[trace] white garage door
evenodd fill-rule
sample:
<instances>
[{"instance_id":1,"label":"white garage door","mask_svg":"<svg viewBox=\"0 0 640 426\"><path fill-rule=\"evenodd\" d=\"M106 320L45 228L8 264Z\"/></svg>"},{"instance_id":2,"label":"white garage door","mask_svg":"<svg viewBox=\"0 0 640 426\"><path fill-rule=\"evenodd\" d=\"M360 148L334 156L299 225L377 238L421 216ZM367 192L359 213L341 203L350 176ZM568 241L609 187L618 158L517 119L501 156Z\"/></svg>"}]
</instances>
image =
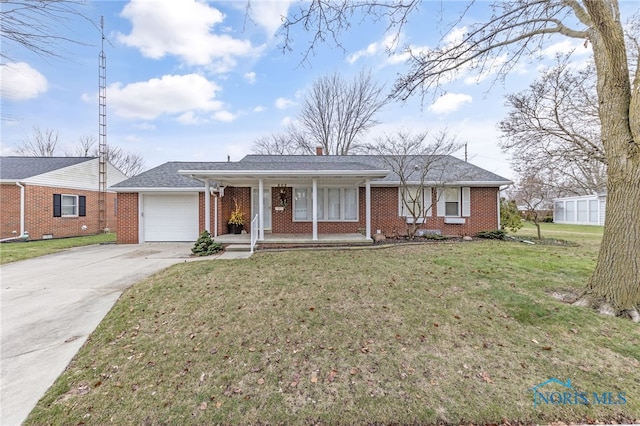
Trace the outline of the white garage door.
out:
<instances>
[{"instance_id":1,"label":"white garage door","mask_svg":"<svg viewBox=\"0 0 640 426\"><path fill-rule=\"evenodd\" d=\"M199 211L198 194L177 194L149 195L145 194L143 197L143 210L144 238L146 242L159 241L194 241L198 239L199 223Z\"/></svg>"}]
</instances>

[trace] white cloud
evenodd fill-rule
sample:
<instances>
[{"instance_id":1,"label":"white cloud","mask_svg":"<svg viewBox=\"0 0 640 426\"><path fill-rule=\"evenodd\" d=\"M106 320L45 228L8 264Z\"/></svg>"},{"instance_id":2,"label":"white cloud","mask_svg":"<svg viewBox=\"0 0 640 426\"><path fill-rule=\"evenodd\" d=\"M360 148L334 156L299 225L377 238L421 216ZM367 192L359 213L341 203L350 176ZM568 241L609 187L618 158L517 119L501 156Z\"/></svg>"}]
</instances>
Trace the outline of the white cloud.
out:
<instances>
[{"instance_id":1,"label":"white cloud","mask_svg":"<svg viewBox=\"0 0 640 426\"><path fill-rule=\"evenodd\" d=\"M237 116L228 111L222 110L214 113L213 118L218 121L226 122L230 122L234 121L237 117Z\"/></svg>"},{"instance_id":2,"label":"white cloud","mask_svg":"<svg viewBox=\"0 0 640 426\"><path fill-rule=\"evenodd\" d=\"M546 57L553 58L559 54L562 55L571 53L575 55L583 55L593 53L588 42L585 48L585 42L580 40L565 39L565 40L555 43L541 50L541 54Z\"/></svg>"},{"instance_id":3,"label":"white cloud","mask_svg":"<svg viewBox=\"0 0 640 426\"><path fill-rule=\"evenodd\" d=\"M256 81L256 73L254 72L248 72L243 75L244 79L251 84L254 84Z\"/></svg>"},{"instance_id":4,"label":"white cloud","mask_svg":"<svg viewBox=\"0 0 640 426\"><path fill-rule=\"evenodd\" d=\"M428 110L437 114L444 115L453 112L457 110L466 103L472 103L472 97L466 94L448 93L438 98L433 104L428 107Z\"/></svg>"},{"instance_id":5,"label":"white cloud","mask_svg":"<svg viewBox=\"0 0 640 426\"><path fill-rule=\"evenodd\" d=\"M252 1L250 5L249 14L253 21L264 29L269 36L270 36L276 33L282 24L283 18L287 16L289 7L292 2L291 0L282 0L270 1L262 0L260 1Z\"/></svg>"},{"instance_id":6,"label":"white cloud","mask_svg":"<svg viewBox=\"0 0 640 426\"><path fill-rule=\"evenodd\" d=\"M295 103L294 101L283 97L280 97L276 99L275 104L276 108L282 110L286 109L296 104Z\"/></svg>"},{"instance_id":7,"label":"white cloud","mask_svg":"<svg viewBox=\"0 0 640 426\"><path fill-rule=\"evenodd\" d=\"M143 123L139 123L134 126L135 127L138 129L148 131L152 131L156 129L156 126L150 123L146 122L141 122Z\"/></svg>"},{"instance_id":8,"label":"white cloud","mask_svg":"<svg viewBox=\"0 0 640 426\"><path fill-rule=\"evenodd\" d=\"M185 125L195 125L201 123L203 120L196 116L194 112L192 111L188 111L180 115L177 119L177 121Z\"/></svg>"},{"instance_id":9,"label":"white cloud","mask_svg":"<svg viewBox=\"0 0 640 426\"><path fill-rule=\"evenodd\" d=\"M182 114L182 120L188 120L189 116L183 114L190 111L217 111L222 109L222 102L215 100L216 92L220 89L216 84L197 74L189 74L187 75L167 75L147 81L134 83L124 86L120 83L114 83L108 87L109 103L117 115L126 118L135 119L152 120L163 114Z\"/></svg>"},{"instance_id":10,"label":"white cloud","mask_svg":"<svg viewBox=\"0 0 640 426\"><path fill-rule=\"evenodd\" d=\"M214 26L222 23L225 17L223 13L204 2L193 0L176 1L172 0L133 0L124 7L121 15L132 22L132 29L130 35L118 34L118 40L126 45L139 48L144 56L158 60L168 54L177 56L189 65L210 65L216 72L225 72L236 66L235 56L251 56L259 53L259 49L254 48L249 41L236 39L226 34L215 34L211 32Z\"/></svg>"},{"instance_id":11,"label":"white cloud","mask_svg":"<svg viewBox=\"0 0 640 426\"><path fill-rule=\"evenodd\" d=\"M397 47L402 37L394 35L388 35L383 40L371 43L365 49L357 51L346 58L348 63L352 64L365 57L370 57L383 54L386 55L390 52L393 52ZM407 55L404 52L391 54L388 57L393 58L397 56L403 56ZM388 62L393 63L401 62L397 59Z\"/></svg>"},{"instance_id":12,"label":"white cloud","mask_svg":"<svg viewBox=\"0 0 640 426\"><path fill-rule=\"evenodd\" d=\"M260 105L258 106L256 106L253 110L253 112L257 112L258 113L263 112L267 109L266 108Z\"/></svg>"},{"instance_id":13,"label":"white cloud","mask_svg":"<svg viewBox=\"0 0 640 426\"><path fill-rule=\"evenodd\" d=\"M467 27L466 26L462 27L458 27L453 29L443 38L443 42L447 45L455 45L460 43L464 41L464 38L467 31Z\"/></svg>"},{"instance_id":14,"label":"white cloud","mask_svg":"<svg viewBox=\"0 0 640 426\"><path fill-rule=\"evenodd\" d=\"M26 100L35 98L40 94L46 92L48 88L48 83L46 78L39 72L28 64L23 62L10 63L0 65L0 98L11 100Z\"/></svg>"}]
</instances>

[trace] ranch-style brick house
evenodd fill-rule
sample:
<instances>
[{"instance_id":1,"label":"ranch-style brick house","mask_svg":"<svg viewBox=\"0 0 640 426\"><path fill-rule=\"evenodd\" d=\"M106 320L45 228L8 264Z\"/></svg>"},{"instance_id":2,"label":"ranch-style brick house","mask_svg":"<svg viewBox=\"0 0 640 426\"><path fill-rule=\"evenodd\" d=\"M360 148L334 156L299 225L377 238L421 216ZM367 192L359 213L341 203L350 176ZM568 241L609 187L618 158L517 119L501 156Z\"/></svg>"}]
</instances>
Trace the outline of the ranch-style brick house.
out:
<instances>
[{"instance_id":1,"label":"ranch-style brick house","mask_svg":"<svg viewBox=\"0 0 640 426\"><path fill-rule=\"evenodd\" d=\"M99 159L94 157L33 157L1 156L0 161L0 240L27 238L31 239L60 238L95 234L105 231L100 229L99 204ZM106 227L114 231L116 227L116 192L106 191L106 206L104 210ZM126 175L109 163L106 163L107 187L128 179Z\"/></svg>"},{"instance_id":2,"label":"ranch-style brick house","mask_svg":"<svg viewBox=\"0 0 640 426\"><path fill-rule=\"evenodd\" d=\"M391 171L384 157L372 155L249 155L236 162L169 162L110 187L118 194L118 218L117 239L119 243L139 243L155 241L195 241L202 230L208 230L215 237L228 235L228 222L236 206L241 210L245 231L255 234L258 244L275 235L304 236L310 242L318 241L327 235L361 235L367 242L378 232L389 236L406 235L408 217L403 200L399 175ZM426 157L414 156L411 160L416 173L405 173L408 187L424 181L424 214L418 219L420 230L454 236L474 235L479 231L499 228L499 192L501 187L513 183L507 179L452 156ZM438 166L416 181L420 164L427 159Z\"/></svg>"}]
</instances>

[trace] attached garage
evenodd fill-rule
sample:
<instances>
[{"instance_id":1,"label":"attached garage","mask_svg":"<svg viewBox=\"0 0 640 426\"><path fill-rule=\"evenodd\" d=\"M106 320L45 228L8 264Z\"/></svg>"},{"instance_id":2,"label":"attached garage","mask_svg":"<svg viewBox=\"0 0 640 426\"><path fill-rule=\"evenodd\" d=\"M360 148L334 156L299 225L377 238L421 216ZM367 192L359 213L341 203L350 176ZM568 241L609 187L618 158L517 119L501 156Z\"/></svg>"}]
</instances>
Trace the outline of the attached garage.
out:
<instances>
[{"instance_id":1,"label":"attached garage","mask_svg":"<svg viewBox=\"0 0 640 426\"><path fill-rule=\"evenodd\" d=\"M141 213L143 240L147 242L187 242L197 240L199 232L199 198L197 193L165 194L141 194Z\"/></svg>"}]
</instances>

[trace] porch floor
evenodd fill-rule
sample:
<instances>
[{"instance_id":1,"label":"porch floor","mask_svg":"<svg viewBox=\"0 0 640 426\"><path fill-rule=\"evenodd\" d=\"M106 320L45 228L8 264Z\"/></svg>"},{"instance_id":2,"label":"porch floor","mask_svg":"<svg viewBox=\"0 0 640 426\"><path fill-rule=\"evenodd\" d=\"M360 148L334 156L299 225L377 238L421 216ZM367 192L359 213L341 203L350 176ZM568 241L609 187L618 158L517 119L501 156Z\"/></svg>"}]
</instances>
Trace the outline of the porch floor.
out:
<instances>
[{"instance_id":1,"label":"porch floor","mask_svg":"<svg viewBox=\"0 0 640 426\"><path fill-rule=\"evenodd\" d=\"M322 245L335 246L372 245L374 240L365 238L365 236L359 233L341 234L318 234L318 240L313 240L311 234L277 234L265 233L264 241L257 241L258 247L281 246L302 246L306 245L313 246L324 246ZM214 237L214 240L222 244L250 244L250 233L244 234L225 234Z\"/></svg>"}]
</instances>

